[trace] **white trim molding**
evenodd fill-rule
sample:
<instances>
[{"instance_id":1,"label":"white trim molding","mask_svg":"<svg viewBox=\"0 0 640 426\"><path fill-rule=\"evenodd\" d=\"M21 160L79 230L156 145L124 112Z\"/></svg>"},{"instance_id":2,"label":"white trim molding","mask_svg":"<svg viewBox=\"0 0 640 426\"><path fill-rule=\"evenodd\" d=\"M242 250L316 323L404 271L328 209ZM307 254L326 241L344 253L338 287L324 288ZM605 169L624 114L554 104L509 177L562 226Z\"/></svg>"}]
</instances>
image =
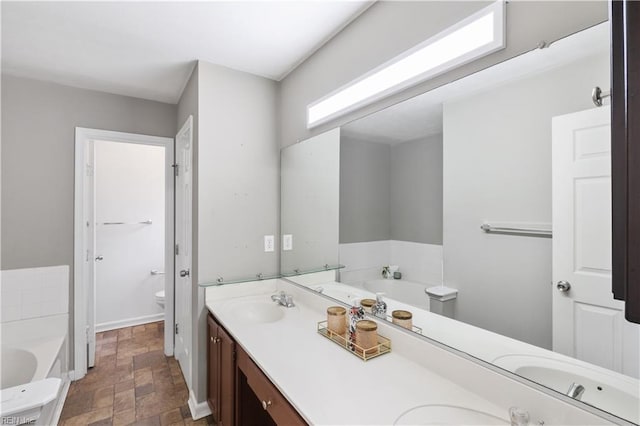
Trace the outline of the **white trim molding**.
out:
<instances>
[{"instance_id":1,"label":"white trim molding","mask_svg":"<svg viewBox=\"0 0 640 426\"><path fill-rule=\"evenodd\" d=\"M165 355L173 355L173 338L169 342L166 337L168 333L173 337L174 320L173 316L174 262L174 176L172 166L174 162L175 147L174 138L162 137L95 129L76 127L75 132L74 212L74 268L73 272L74 282L74 302L73 306L74 318L73 337L74 369L69 375L75 380L79 380L87 374L88 344L88 318L89 312L94 315L94 310L89 311L89 293L88 284L84 278L86 271L86 259L93 256L92 251L85 247L84 233L86 220L85 215L85 199L84 190L87 178L85 171L85 160L91 143L95 141L107 141L162 146L166 148L165 163L166 170L165 177L166 194L165 201L165 270L167 279L165 283L165 293L172 297L166 297L164 317L165 325Z\"/></svg>"},{"instance_id":2,"label":"white trim molding","mask_svg":"<svg viewBox=\"0 0 640 426\"><path fill-rule=\"evenodd\" d=\"M189 393L188 405L191 413L192 418L195 420L205 417L211 414L211 411L207 402L206 401L198 403L193 390L190 390Z\"/></svg>"},{"instance_id":3,"label":"white trim molding","mask_svg":"<svg viewBox=\"0 0 640 426\"><path fill-rule=\"evenodd\" d=\"M164 320L164 313L160 313L156 314L132 318L127 319L96 324L96 332L100 332L112 330L127 327L156 322Z\"/></svg>"}]
</instances>

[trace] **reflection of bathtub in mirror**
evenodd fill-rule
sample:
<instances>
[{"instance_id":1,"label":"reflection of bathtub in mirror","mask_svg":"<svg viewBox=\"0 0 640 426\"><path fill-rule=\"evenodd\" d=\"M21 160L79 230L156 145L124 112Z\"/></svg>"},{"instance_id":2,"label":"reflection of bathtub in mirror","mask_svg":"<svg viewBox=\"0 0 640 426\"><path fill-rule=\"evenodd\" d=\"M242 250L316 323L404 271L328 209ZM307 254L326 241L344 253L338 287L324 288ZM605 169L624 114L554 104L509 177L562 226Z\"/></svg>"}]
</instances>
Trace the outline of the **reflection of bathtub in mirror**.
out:
<instances>
[{"instance_id":1,"label":"reflection of bathtub in mirror","mask_svg":"<svg viewBox=\"0 0 640 426\"><path fill-rule=\"evenodd\" d=\"M420 283L404 280L381 279L377 280L370 280L354 283L343 283L367 291L374 294L379 292L384 293L384 297L412 306L427 310L429 309L428 297L425 293L426 286Z\"/></svg>"},{"instance_id":2,"label":"reflection of bathtub in mirror","mask_svg":"<svg viewBox=\"0 0 640 426\"><path fill-rule=\"evenodd\" d=\"M368 294L353 288L348 287L338 283L328 283L326 284L309 287L313 290L331 298L339 300L345 303L348 303L355 298L363 298L368 297Z\"/></svg>"}]
</instances>

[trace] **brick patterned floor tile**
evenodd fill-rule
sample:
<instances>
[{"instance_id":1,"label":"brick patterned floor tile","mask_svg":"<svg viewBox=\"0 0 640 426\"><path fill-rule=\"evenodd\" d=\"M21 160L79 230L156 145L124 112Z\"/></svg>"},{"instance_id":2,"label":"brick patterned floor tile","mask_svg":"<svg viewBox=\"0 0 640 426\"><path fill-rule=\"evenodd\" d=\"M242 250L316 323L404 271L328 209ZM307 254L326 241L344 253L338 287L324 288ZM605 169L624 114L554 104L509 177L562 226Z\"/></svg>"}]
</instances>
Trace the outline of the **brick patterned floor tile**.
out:
<instances>
[{"instance_id":1,"label":"brick patterned floor tile","mask_svg":"<svg viewBox=\"0 0 640 426\"><path fill-rule=\"evenodd\" d=\"M61 424L68 426L82 425L101 426L112 425L116 426L133 425L176 426L188 424L206 425L213 424L211 417L193 421L187 404L188 390L177 359L164 356L164 328L163 321L99 333L96 336L96 365L88 371L84 378L71 384L61 417Z\"/></svg>"}]
</instances>

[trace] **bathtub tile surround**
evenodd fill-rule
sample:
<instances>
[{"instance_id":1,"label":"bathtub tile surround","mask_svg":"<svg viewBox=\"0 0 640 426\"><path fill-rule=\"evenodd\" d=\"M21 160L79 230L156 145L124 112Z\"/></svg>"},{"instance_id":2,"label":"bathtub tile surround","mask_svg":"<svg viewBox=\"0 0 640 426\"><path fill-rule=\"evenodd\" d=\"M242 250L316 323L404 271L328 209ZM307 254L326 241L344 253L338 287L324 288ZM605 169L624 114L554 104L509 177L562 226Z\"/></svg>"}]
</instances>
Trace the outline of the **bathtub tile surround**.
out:
<instances>
[{"instance_id":1,"label":"bathtub tile surround","mask_svg":"<svg viewBox=\"0 0 640 426\"><path fill-rule=\"evenodd\" d=\"M382 267L386 265L398 265L403 279L425 284L438 285L442 282L442 245L436 245L394 240L384 240L380 241L339 244L339 255L340 263L346 266L340 273L341 282L356 282L380 279Z\"/></svg>"},{"instance_id":2,"label":"bathtub tile surround","mask_svg":"<svg viewBox=\"0 0 640 426\"><path fill-rule=\"evenodd\" d=\"M12 414L18 417L25 416L38 418L38 424L54 423L60 413L69 384L68 376L69 282L69 266L56 266L7 270L0 271L0 283L2 350L3 354L1 367L3 371L20 370L20 375L2 375L2 388L26 389L38 389L38 383L48 378L60 379L59 386L56 397L48 403L37 393L20 393L20 398L26 398L25 403L35 408L26 413L22 411ZM21 355L11 357L12 353Z\"/></svg>"},{"instance_id":3,"label":"bathtub tile surround","mask_svg":"<svg viewBox=\"0 0 640 426\"><path fill-rule=\"evenodd\" d=\"M98 333L96 337L96 366L82 379L71 384L61 417L61 425L123 425L136 424L159 425L204 425L213 424L210 417L194 421L187 406L188 392L183 375L175 358L165 356L163 352L163 322L157 322Z\"/></svg>"},{"instance_id":4,"label":"bathtub tile surround","mask_svg":"<svg viewBox=\"0 0 640 426\"><path fill-rule=\"evenodd\" d=\"M69 267L65 265L57 266L6 270L0 271L0 290L2 311L1 316L1 323L68 313L69 301Z\"/></svg>"}]
</instances>

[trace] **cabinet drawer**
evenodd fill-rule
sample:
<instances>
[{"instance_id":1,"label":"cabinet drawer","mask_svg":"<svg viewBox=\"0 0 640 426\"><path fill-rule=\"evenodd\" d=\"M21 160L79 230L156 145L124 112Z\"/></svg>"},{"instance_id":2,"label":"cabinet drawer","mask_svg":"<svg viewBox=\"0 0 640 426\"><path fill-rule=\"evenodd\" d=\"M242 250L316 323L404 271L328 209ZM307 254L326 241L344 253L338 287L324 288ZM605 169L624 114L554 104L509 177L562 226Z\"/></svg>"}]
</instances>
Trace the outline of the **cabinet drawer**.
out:
<instances>
[{"instance_id":1,"label":"cabinet drawer","mask_svg":"<svg viewBox=\"0 0 640 426\"><path fill-rule=\"evenodd\" d=\"M263 407L278 425L305 425L307 424L286 399L264 374L260 369L240 347L238 347L237 354L237 366L243 372L247 379L248 384L261 402Z\"/></svg>"}]
</instances>

